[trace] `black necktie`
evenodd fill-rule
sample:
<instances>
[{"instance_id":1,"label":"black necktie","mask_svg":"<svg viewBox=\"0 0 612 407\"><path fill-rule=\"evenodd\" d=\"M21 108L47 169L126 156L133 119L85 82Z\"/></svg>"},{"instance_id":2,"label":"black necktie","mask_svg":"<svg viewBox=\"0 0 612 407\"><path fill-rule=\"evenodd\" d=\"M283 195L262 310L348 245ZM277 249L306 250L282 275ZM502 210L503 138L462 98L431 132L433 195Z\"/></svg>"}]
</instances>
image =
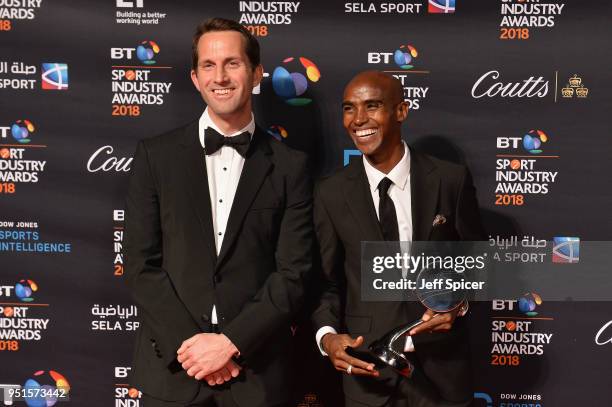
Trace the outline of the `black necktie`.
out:
<instances>
[{"instance_id":1,"label":"black necktie","mask_svg":"<svg viewBox=\"0 0 612 407\"><path fill-rule=\"evenodd\" d=\"M378 186L379 196L379 223L380 223L384 238L387 241L399 241L399 229L395 207L392 198L388 195L388 191L393 182L385 176L380 182Z\"/></svg>"},{"instance_id":2,"label":"black necktie","mask_svg":"<svg viewBox=\"0 0 612 407\"><path fill-rule=\"evenodd\" d=\"M234 148L242 157L245 157L248 150L251 137L250 133L244 132L238 135L230 137L226 137L221 134L211 127L205 129L204 141L206 155L212 154L219 150L224 145Z\"/></svg>"}]
</instances>

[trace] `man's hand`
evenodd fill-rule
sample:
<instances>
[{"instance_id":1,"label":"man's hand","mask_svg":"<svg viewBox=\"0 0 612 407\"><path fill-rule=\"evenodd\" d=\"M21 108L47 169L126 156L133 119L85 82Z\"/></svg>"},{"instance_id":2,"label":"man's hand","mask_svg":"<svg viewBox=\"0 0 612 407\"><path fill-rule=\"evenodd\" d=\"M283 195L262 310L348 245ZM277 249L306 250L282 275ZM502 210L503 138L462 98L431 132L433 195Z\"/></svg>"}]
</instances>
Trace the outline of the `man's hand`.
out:
<instances>
[{"instance_id":1,"label":"man's hand","mask_svg":"<svg viewBox=\"0 0 612 407\"><path fill-rule=\"evenodd\" d=\"M428 332L445 332L451 329L459 311L459 307L451 311L443 313L437 313L428 309L422 316L422 320L426 322L419 325L410 331L409 335L413 335Z\"/></svg>"},{"instance_id":2,"label":"man's hand","mask_svg":"<svg viewBox=\"0 0 612 407\"><path fill-rule=\"evenodd\" d=\"M189 376L198 376L200 379L222 370L228 363L233 355L240 353L235 346L224 334L201 333L193 336L183 342L177 353L177 359Z\"/></svg>"},{"instance_id":3,"label":"man's hand","mask_svg":"<svg viewBox=\"0 0 612 407\"><path fill-rule=\"evenodd\" d=\"M352 366L350 374L365 376L379 376L379 372L374 369L374 364L366 362L348 355L345 350L348 347L356 348L362 345L364 338L361 336L355 339L351 338L349 335L328 333L321 340L321 344L324 350L328 355L336 370L346 373L349 366Z\"/></svg>"},{"instance_id":4,"label":"man's hand","mask_svg":"<svg viewBox=\"0 0 612 407\"><path fill-rule=\"evenodd\" d=\"M234 362L231 358L226 365L220 370L209 375L204 377L204 379L210 386L219 385L224 383L238 376L240 372L241 367ZM195 375L195 379L199 380L202 378L201 373Z\"/></svg>"}]
</instances>

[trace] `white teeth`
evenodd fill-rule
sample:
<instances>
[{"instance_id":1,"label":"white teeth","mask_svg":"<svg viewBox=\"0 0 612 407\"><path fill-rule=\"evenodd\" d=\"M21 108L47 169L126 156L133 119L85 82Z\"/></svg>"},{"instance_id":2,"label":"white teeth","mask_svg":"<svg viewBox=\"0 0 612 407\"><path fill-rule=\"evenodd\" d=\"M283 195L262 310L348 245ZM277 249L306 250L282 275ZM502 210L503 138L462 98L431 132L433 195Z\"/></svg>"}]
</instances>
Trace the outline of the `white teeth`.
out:
<instances>
[{"instance_id":1,"label":"white teeth","mask_svg":"<svg viewBox=\"0 0 612 407\"><path fill-rule=\"evenodd\" d=\"M215 94L220 95L224 95L229 93L230 91L230 89L215 89L214 92Z\"/></svg>"},{"instance_id":2,"label":"white teeth","mask_svg":"<svg viewBox=\"0 0 612 407\"><path fill-rule=\"evenodd\" d=\"M355 133L358 137L363 137L371 135L377 132L377 130L375 129L365 129L363 130L356 130Z\"/></svg>"}]
</instances>

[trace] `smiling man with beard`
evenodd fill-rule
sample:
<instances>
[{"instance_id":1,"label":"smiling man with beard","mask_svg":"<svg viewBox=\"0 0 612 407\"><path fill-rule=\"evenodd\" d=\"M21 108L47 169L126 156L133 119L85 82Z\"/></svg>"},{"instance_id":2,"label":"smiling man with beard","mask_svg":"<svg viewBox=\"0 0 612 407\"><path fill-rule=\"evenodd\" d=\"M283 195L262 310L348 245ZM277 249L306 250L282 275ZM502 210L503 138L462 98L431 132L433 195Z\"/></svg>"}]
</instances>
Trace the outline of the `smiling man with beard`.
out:
<instances>
[{"instance_id":1,"label":"smiling man with beard","mask_svg":"<svg viewBox=\"0 0 612 407\"><path fill-rule=\"evenodd\" d=\"M322 354L328 356L336 369L344 373L343 381L346 406L430 407L439 406L469 406L472 400L471 374L464 318L456 318L467 313L467 304L453 311L437 314L414 302L363 302L360 297L361 241L427 241L480 240L483 236L472 179L466 167L440 160L417 152L407 146L401 139L401 126L409 114L401 83L390 75L375 71L366 71L355 76L345 88L342 106L344 127L357 148L363 153L363 160L355 160L342 170L320 182L315 193L314 213L315 227L321 254L324 285L318 305L312 317L316 330L316 340ZM388 368L377 370L374 364L351 356L348 347L366 351L368 345L392 329L420 318L426 322L411 331L405 342L404 351L417 367L412 379L403 378Z\"/></svg>"},{"instance_id":2,"label":"smiling man with beard","mask_svg":"<svg viewBox=\"0 0 612 407\"><path fill-rule=\"evenodd\" d=\"M290 397L290 377L291 319L302 303L304 281L311 268L312 226L312 190L304 155L271 138L255 124L251 106L252 90L262 79L258 41L243 27L234 21L214 18L199 25L193 39L192 81L208 106L197 121L163 135L141 141L136 150L127 200L125 248L125 273L134 299L140 308L143 321L137 337L132 384L143 392L145 406L230 406L257 407L285 405Z\"/></svg>"}]
</instances>

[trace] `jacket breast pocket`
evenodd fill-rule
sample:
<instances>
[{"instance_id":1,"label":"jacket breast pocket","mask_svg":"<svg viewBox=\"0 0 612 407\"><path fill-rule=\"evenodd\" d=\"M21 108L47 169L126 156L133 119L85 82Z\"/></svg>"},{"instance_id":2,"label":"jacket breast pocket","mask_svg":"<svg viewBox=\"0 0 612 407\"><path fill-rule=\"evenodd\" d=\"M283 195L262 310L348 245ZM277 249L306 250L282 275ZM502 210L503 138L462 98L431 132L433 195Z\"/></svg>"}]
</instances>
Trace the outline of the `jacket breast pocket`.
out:
<instances>
[{"instance_id":1,"label":"jacket breast pocket","mask_svg":"<svg viewBox=\"0 0 612 407\"><path fill-rule=\"evenodd\" d=\"M361 316L351 315L345 314L345 324L350 334L365 334L369 333L371 329L372 317L368 316Z\"/></svg>"},{"instance_id":2,"label":"jacket breast pocket","mask_svg":"<svg viewBox=\"0 0 612 407\"><path fill-rule=\"evenodd\" d=\"M458 234L455 227L455 222L454 218L449 216L442 222L432 225L430 240L447 241L458 240Z\"/></svg>"}]
</instances>

